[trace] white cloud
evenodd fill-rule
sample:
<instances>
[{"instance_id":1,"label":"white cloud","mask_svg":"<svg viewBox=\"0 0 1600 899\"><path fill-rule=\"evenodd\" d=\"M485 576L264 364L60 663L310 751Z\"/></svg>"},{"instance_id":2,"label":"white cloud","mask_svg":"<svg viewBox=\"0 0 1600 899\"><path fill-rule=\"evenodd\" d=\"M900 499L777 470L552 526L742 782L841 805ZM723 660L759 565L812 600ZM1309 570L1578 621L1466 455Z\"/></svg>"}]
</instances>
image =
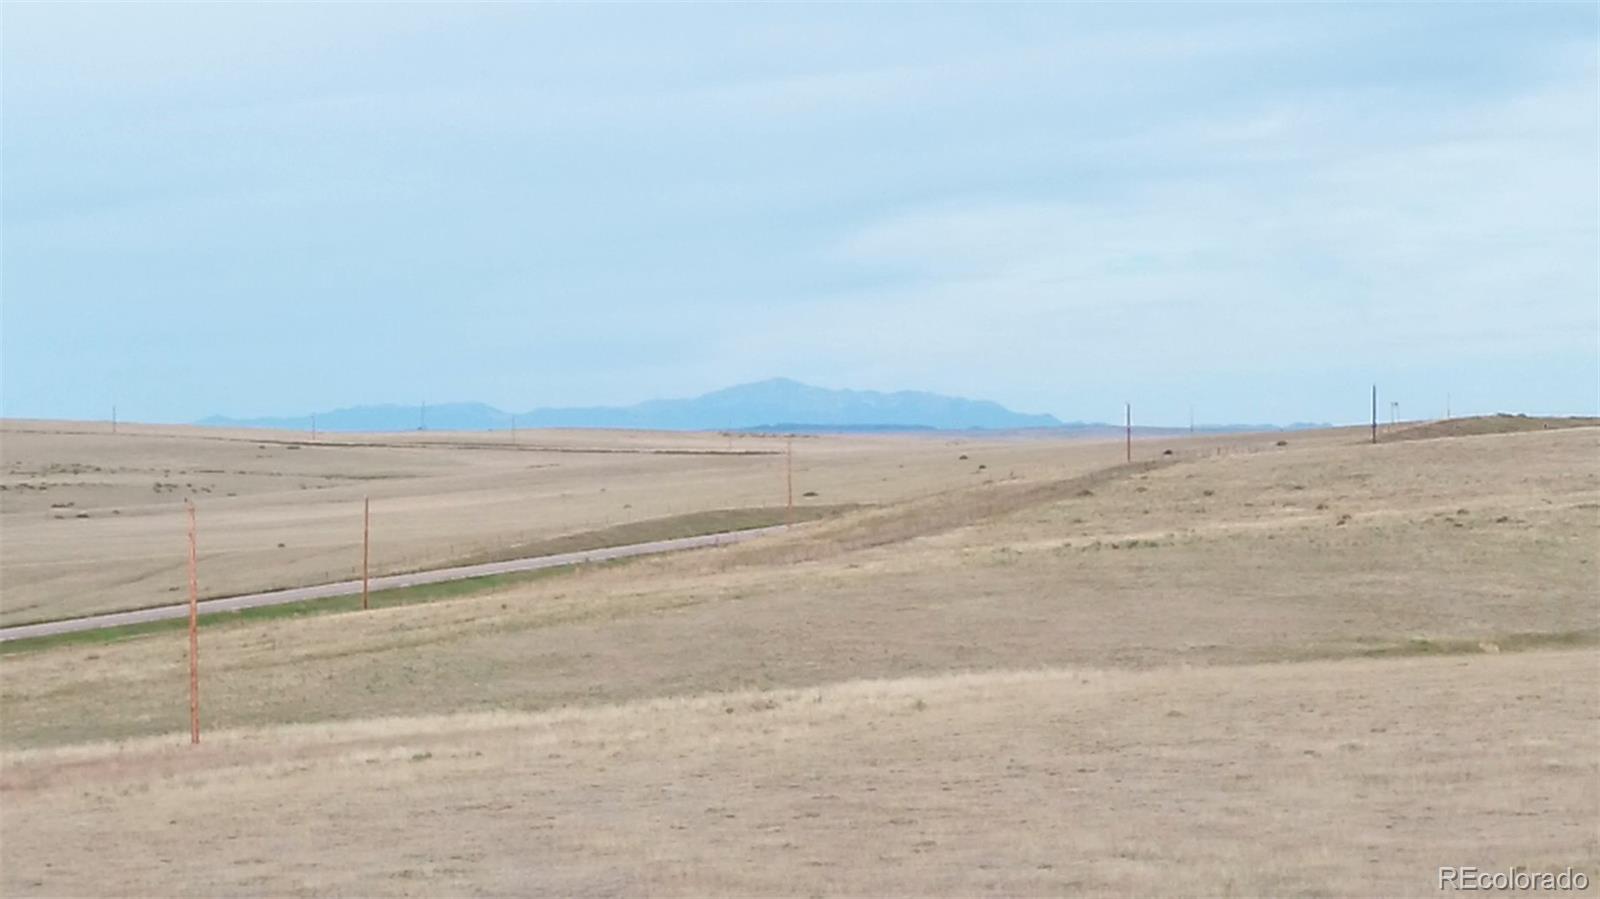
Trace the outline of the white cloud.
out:
<instances>
[{"instance_id":1,"label":"white cloud","mask_svg":"<svg viewBox=\"0 0 1600 899\"><path fill-rule=\"evenodd\" d=\"M1422 366L1592 352L1596 329L1596 78L1592 11L1544 6L1173 6L928 6L916 17L885 7L378 7L117 8L102 16L30 7L6 23L6 373L50 384L55 353L30 351L29 334L74 333L88 347L77 380L94 387L151 363L148 347L127 344L127 318L83 316L133 295L159 301L161 321L203 319L248 336L264 356L301 354L308 339L329 350L377 303L390 312L349 399L379 399L414 375L401 360L428 358L450 394L516 404L622 401L783 373L845 386L946 388L1054 409L1080 384L1126 370L1169 381L1223 368L1248 374L1378 364L1403 356ZM249 406L292 411L325 388L325 378L289 374ZM507 384L560 385L561 395L489 396Z\"/></svg>"},{"instance_id":2,"label":"white cloud","mask_svg":"<svg viewBox=\"0 0 1600 899\"><path fill-rule=\"evenodd\" d=\"M1151 364L1195 365L1193 346L1237 355L1261 367L1289 365L1309 354L1359 357L1402 351L1424 359L1470 352L1562 350L1593 346L1596 329L1596 191L1593 95L1566 82L1460 110L1411 109L1384 104L1384 97L1213 120L1179 122L1126 145L1132 162L1115 188L1092 200L946 203L877 219L839 241L836 252L851 263L902 273L908 285L835 298L831 345L882 332L851 327L865 315L952 357L1037 347L1044 332L1077 354L1096 355L1095 342L1118 333ZM1382 121L1410 117L1402 141L1351 120L1357 117ZM1181 171L1141 178L1142 160L1160 155Z\"/></svg>"}]
</instances>

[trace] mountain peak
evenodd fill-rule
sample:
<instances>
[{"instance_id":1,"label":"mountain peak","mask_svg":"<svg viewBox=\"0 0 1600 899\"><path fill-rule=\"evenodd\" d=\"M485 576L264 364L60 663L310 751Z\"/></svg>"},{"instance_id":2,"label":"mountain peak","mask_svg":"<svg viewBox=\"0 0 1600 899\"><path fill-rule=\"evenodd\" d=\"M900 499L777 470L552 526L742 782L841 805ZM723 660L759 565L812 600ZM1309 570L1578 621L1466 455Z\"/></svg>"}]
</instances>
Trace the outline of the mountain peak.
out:
<instances>
[{"instance_id":1,"label":"mountain peak","mask_svg":"<svg viewBox=\"0 0 1600 899\"><path fill-rule=\"evenodd\" d=\"M726 387L701 395L701 399L706 397L733 394L790 394L808 391L824 390L787 377L773 377L765 379Z\"/></svg>"}]
</instances>

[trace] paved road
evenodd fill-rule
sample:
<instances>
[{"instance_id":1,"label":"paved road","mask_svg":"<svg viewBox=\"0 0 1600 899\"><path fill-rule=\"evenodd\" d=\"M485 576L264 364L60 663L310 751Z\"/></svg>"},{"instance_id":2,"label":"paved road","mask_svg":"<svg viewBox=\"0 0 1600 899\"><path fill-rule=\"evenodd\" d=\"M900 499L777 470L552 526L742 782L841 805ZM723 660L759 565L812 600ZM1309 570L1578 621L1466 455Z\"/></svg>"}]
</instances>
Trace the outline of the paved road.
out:
<instances>
[{"instance_id":1,"label":"paved road","mask_svg":"<svg viewBox=\"0 0 1600 899\"><path fill-rule=\"evenodd\" d=\"M370 589L375 591L562 566L736 543L785 530L785 525L773 526L489 563L371 578ZM189 614L186 602L177 604L70 619L0 628L0 642L185 617ZM200 601L200 614L237 610L356 594L362 589L360 579L342 582L272 591Z\"/></svg>"}]
</instances>

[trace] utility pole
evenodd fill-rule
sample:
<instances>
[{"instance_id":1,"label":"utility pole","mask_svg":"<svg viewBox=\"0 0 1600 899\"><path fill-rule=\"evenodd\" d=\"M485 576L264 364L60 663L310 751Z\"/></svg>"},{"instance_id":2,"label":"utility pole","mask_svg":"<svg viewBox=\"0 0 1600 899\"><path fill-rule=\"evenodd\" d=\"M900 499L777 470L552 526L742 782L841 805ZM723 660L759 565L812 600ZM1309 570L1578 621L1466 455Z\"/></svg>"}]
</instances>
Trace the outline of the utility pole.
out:
<instances>
[{"instance_id":1,"label":"utility pole","mask_svg":"<svg viewBox=\"0 0 1600 899\"><path fill-rule=\"evenodd\" d=\"M793 466L793 437L789 436L786 443L786 489L787 493L786 514L786 525L792 526L794 522Z\"/></svg>"},{"instance_id":2,"label":"utility pole","mask_svg":"<svg viewBox=\"0 0 1600 899\"><path fill-rule=\"evenodd\" d=\"M363 528L362 581L362 610L369 610L369 568L370 546L370 497L364 497Z\"/></svg>"},{"instance_id":3,"label":"utility pole","mask_svg":"<svg viewBox=\"0 0 1600 899\"><path fill-rule=\"evenodd\" d=\"M117 434L117 407L114 403L111 409L111 430L112 434Z\"/></svg>"},{"instance_id":4,"label":"utility pole","mask_svg":"<svg viewBox=\"0 0 1600 899\"><path fill-rule=\"evenodd\" d=\"M191 744L199 744L200 738L198 667L198 633L197 532L195 508L191 500L186 500L188 523L189 636L189 695L191 734Z\"/></svg>"},{"instance_id":5,"label":"utility pole","mask_svg":"<svg viewBox=\"0 0 1600 899\"><path fill-rule=\"evenodd\" d=\"M316 415L313 413L311 416L311 438L313 442L316 442L318 436Z\"/></svg>"},{"instance_id":6,"label":"utility pole","mask_svg":"<svg viewBox=\"0 0 1600 899\"><path fill-rule=\"evenodd\" d=\"M1125 461L1131 462L1131 404L1125 401Z\"/></svg>"},{"instance_id":7,"label":"utility pole","mask_svg":"<svg viewBox=\"0 0 1600 899\"><path fill-rule=\"evenodd\" d=\"M511 415L511 441L514 446L517 444L517 426L516 415Z\"/></svg>"},{"instance_id":8,"label":"utility pole","mask_svg":"<svg viewBox=\"0 0 1600 899\"><path fill-rule=\"evenodd\" d=\"M1447 391L1446 406L1446 419L1448 420L1452 418L1451 403L1451 396Z\"/></svg>"},{"instance_id":9,"label":"utility pole","mask_svg":"<svg viewBox=\"0 0 1600 899\"><path fill-rule=\"evenodd\" d=\"M1377 387L1374 383L1372 390L1371 417L1371 440L1374 445L1378 442L1377 431L1377 414L1378 404Z\"/></svg>"},{"instance_id":10,"label":"utility pole","mask_svg":"<svg viewBox=\"0 0 1600 899\"><path fill-rule=\"evenodd\" d=\"M1390 401L1391 421L1391 425L1393 428L1397 423L1398 409L1399 404L1398 401Z\"/></svg>"},{"instance_id":11,"label":"utility pole","mask_svg":"<svg viewBox=\"0 0 1600 899\"><path fill-rule=\"evenodd\" d=\"M1189 412L1189 433L1192 438L1195 432L1195 423L1193 407L1191 405Z\"/></svg>"}]
</instances>

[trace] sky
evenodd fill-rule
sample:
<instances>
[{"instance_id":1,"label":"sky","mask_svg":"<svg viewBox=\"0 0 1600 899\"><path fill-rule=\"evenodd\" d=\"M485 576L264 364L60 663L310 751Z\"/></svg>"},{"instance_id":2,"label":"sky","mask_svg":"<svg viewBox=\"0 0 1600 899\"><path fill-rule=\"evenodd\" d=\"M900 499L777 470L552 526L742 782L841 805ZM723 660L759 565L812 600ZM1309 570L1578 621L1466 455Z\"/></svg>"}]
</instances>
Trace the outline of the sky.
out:
<instances>
[{"instance_id":1,"label":"sky","mask_svg":"<svg viewBox=\"0 0 1600 899\"><path fill-rule=\"evenodd\" d=\"M10 416L159 421L297 414L365 403L483 401L506 409L632 403L782 375L826 387L937 390L1073 420L1119 420L1125 400L1145 423L1366 421L1373 382L1406 419L1492 411L1596 415L1600 401L1597 5L1586 3L838 5L692 4L6 4L0 12L0 413Z\"/></svg>"}]
</instances>

